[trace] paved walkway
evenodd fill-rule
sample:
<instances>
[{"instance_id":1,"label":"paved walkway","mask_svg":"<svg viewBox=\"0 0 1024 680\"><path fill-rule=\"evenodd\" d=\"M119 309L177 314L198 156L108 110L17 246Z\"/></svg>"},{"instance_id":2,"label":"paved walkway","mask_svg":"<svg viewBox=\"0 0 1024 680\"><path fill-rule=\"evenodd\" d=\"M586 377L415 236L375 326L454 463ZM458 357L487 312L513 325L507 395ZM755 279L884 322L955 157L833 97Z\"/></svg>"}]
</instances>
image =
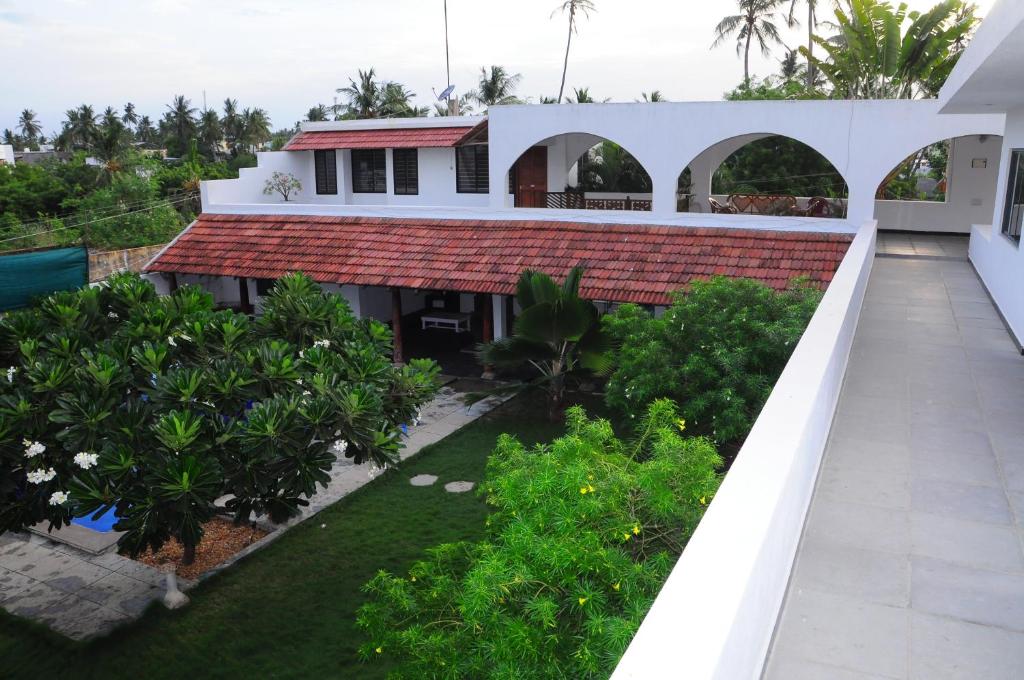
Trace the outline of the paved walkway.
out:
<instances>
[{"instance_id":1,"label":"paved walkway","mask_svg":"<svg viewBox=\"0 0 1024 680\"><path fill-rule=\"evenodd\" d=\"M117 554L115 547L96 555L33 533L0 533L0 605L9 612L40 622L74 639L84 639L108 632L116 626L134 620L154 601L163 598L164 574L158 570ZM460 402L461 393L446 387L422 409L420 425L412 428L400 453L402 460L414 455L424 447L447 436L500 404L502 399L491 398L468 409ZM238 559L276 540L285 531L372 480L382 472L367 465L353 465L350 459L341 458L333 467L329 486L318 493L300 514L218 568L224 569ZM191 588L195 583L179 580L183 591Z\"/></svg>"},{"instance_id":2,"label":"paved walkway","mask_svg":"<svg viewBox=\"0 0 1024 680\"><path fill-rule=\"evenodd\" d=\"M935 255L907 258L908 252L876 257L836 416L765 674L770 680L893 678L991 680L1024 676L1024 363L965 257L951 259L965 241L934 239L939 247L919 246Z\"/></svg>"}]
</instances>

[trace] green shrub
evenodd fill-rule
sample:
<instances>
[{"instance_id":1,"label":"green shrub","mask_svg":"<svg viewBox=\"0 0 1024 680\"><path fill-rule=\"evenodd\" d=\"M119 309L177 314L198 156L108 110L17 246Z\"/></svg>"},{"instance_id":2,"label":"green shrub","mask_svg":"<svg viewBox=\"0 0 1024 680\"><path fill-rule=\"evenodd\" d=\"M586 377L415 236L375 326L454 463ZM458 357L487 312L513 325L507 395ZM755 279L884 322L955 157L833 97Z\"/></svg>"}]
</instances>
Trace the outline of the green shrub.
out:
<instances>
[{"instance_id":1,"label":"green shrub","mask_svg":"<svg viewBox=\"0 0 1024 680\"><path fill-rule=\"evenodd\" d=\"M281 279L266 299L263 315L255 321L231 311L214 311L212 297L195 287L183 287L170 296L158 297L152 285L132 273L112 277L106 286L53 294L34 307L0 316L0 368L0 415L0 532L46 521L61 527L73 517L116 509L122 546L134 554L177 537L186 547L186 558L202 536L202 524L216 511L214 500L229 494L228 508L239 522L263 514L278 522L296 513L329 479L328 472L339 454L381 464L398 461L399 429L436 390L436 365L424 359L399 369L390 363L390 331L379 322L355 320L343 298L328 293L299 273Z\"/></svg>"},{"instance_id":2,"label":"green shrub","mask_svg":"<svg viewBox=\"0 0 1024 680\"><path fill-rule=\"evenodd\" d=\"M186 225L184 218L171 203L161 201L155 183L150 179L131 172L117 172L111 178L109 186L94 191L80 200L74 201L75 214L67 221L81 225L82 236L89 247L102 250L126 248L164 243L176 236Z\"/></svg>"},{"instance_id":3,"label":"green shrub","mask_svg":"<svg viewBox=\"0 0 1024 680\"><path fill-rule=\"evenodd\" d=\"M635 305L622 305L614 314L604 317L605 329L616 339L615 369L606 386L607 405L624 414L642 413L646 405L659 398L669 398L678 403L689 428L723 444L737 444L746 436L820 300L820 292L803 284L780 293L756 281L718 277L705 281L693 281L686 293L679 293L667 311L658 319Z\"/></svg>"},{"instance_id":4,"label":"green shrub","mask_svg":"<svg viewBox=\"0 0 1024 680\"><path fill-rule=\"evenodd\" d=\"M370 638L359 650L364 660L391 659L400 663L395 678L606 678L629 643L717 488L720 458L707 438L683 438L676 408L668 400L652 403L633 443L618 440L606 420L588 420L582 408L574 406L567 411L568 433L550 444L527 449L514 438L503 434L490 460L482 491L493 510L488 519L489 537L481 542L440 545L404 577L381 572L364 587L372 599L360 609L357 622Z\"/></svg>"}]
</instances>

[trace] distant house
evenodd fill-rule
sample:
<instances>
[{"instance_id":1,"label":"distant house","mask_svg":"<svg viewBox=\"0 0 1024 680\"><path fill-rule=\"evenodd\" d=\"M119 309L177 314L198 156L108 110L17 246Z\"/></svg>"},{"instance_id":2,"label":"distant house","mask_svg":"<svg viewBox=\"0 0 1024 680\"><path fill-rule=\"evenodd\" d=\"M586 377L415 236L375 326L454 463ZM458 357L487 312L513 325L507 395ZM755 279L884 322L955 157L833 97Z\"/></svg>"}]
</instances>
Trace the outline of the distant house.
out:
<instances>
[{"instance_id":1,"label":"distant house","mask_svg":"<svg viewBox=\"0 0 1024 680\"><path fill-rule=\"evenodd\" d=\"M15 165L15 157L13 145L0 145L0 165Z\"/></svg>"},{"instance_id":2,"label":"distant house","mask_svg":"<svg viewBox=\"0 0 1024 680\"><path fill-rule=\"evenodd\" d=\"M26 149L14 153L16 163L22 163L31 165L53 160L65 162L71 159L73 154L69 152L59 151L51 144L42 144L37 151Z\"/></svg>"}]
</instances>

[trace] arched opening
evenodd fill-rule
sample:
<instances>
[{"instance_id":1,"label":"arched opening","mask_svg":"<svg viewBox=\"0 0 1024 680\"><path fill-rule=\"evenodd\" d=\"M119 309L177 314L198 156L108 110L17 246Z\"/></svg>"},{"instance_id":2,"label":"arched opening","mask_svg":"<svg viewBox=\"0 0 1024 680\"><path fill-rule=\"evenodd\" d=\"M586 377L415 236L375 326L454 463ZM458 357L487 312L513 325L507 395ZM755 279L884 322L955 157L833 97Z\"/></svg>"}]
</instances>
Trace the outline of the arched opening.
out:
<instances>
[{"instance_id":1,"label":"arched opening","mask_svg":"<svg viewBox=\"0 0 1024 680\"><path fill-rule=\"evenodd\" d=\"M874 215L880 229L969 233L972 224L991 222L994 209L1002 140L999 136L982 134L962 136L938 141L923 147L906 157L881 178L877 189Z\"/></svg>"},{"instance_id":2,"label":"arched opening","mask_svg":"<svg viewBox=\"0 0 1024 680\"><path fill-rule=\"evenodd\" d=\"M542 140L522 153L508 173L508 188L513 206L527 208L616 210L652 210L652 182L649 174L639 161L622 146L604 137L587 133L565 133Z\"/></svg>"},{"instance_id":3,"label":"arched opening","mask_svg":"<svg viewBox=\"0 0 1024 680\"><path fill-rule=\"evenodd\" d=\"M771 134L748 134L720 141L700 154L680 173L677 188L677 211L682 212L713 212L735 214L845 218L848 193L847 182L827 158L813 148L791 137Z\"/></svg>"}]
</instances>

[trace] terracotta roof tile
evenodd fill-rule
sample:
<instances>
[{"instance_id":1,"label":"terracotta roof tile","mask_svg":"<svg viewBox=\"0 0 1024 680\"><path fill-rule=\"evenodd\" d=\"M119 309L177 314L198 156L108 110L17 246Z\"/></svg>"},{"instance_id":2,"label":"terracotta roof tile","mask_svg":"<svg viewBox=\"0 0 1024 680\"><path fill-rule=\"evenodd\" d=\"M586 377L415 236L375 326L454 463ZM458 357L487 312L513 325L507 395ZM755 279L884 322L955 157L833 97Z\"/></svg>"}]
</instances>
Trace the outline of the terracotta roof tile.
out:
<instances>
[{"instance_id":1,"label":"terracotta roof tile","mask_svg":"<svg viewBox=\"0 0 1024 680\"><path fill-rule=\"evenodd\" d=\"M292 271L303 271L319 282L447 290L471 293L513 293L520 271L530 267L561 278L573 264L585 265L582 295L597 300L666 305L672 293L693 279L716 274L757 279L780 290L794 277L805 276L822 287L828 284L852 240L844 234L541 221L504 221L492 220L204 214L148 267L146 271L266 278L275 278Z\"/></svg>"},{"instance_id":2,"label":"terracotta roof tile","mask_svg":"<svg viewBox=\"0 0 1024 680\"><path fill-rule=\"evenodd\" d=\"M316 131L300 132L285 145L284 150L289 151L328 149L393 148L421 148L454 146L473 128L462 126L460 127L404 128L366 130Z\"/></svg>"}]
</instances>

